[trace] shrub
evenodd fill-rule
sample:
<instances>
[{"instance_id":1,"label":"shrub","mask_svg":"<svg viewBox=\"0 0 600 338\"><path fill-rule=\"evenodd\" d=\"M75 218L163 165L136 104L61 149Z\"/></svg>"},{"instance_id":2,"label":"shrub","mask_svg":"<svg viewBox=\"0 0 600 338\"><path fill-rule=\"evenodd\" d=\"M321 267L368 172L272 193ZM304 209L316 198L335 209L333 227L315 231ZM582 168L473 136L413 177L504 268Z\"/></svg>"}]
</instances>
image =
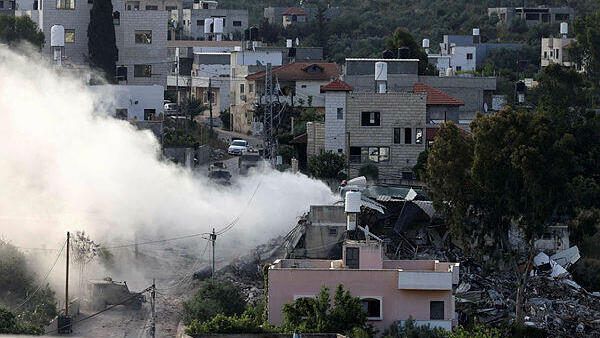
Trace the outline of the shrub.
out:
<instances>
[{"instance_id":1,"label":"shrub","mask_svg":"<svg viewBox=\"0 0 600 338\"><path fill-rule=\"evenodd\" d=\"M372 180L377 180L379 175L379 168L375 164L371 162L368 162L361 166L359 170L359 176L365 176L367 179Z\"/></svg>"},{"instance_id":2,"label":"shrub","mask_svg":"<svg viewBox=\"0 0 600 338\"><path fill-rule=\"evenodd\" d=\"M43 327L35 327L31 325L25 325L20 323L17 319L14 313L3 307L0 307L0 334L21 334L40 335L44 332Z\"/></svg>"},{"instance_id":3,"label":"shrub","mask_svg":"<svg viewBox=\"0 0 600 338\"><path fill-rule=\"evenodd\" d=\"M340 172L344 169L345 165L345 155L340 156L331 152L326 152L319 155L312 156L309 160L308 167L311 174L315 177L321 179L331 179L338 178Z\"/></svg>"},{"instance_id":4,"label":"shrub","mask_svg":"<svg viewBox=\"0 0 600 338\"><path fill-rule=\"evenodd\" d=\"M227 316L222 314L218 314L211 319L203 322L197 319L192 322L185 332L187 334L195 337L210 334L219 334L260 333L271 332L272 330L269 325L264 325L263 322L262 309L259 307L255 308L249 308L240 315Z\"/></svg>"},{"instance_id":5,"label":"shrub","mask_svg":"<svg viewBox=\"0 0 600 338\"><path fill-rule=\"evenodd\" d=\"M215 283L209 282L205 282L190 300L183 302L181 316L184 323L189 326L195 320L201 323L214 317L219 314L230 316L242 314L246 306L245 300L239 289L229 282L221 282Z\"/></svg>"}]
</instances>

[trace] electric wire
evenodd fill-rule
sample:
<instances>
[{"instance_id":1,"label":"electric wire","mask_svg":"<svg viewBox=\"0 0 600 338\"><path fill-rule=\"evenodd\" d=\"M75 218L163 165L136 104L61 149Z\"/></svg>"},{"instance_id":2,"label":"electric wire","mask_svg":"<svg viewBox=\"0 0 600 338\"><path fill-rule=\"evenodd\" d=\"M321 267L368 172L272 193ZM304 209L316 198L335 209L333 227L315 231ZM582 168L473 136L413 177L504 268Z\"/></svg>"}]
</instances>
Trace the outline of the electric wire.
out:
<instances>
[{"instance_id":1,"label":"electric wire","mask_svg":"<svg viewBox=\"0 0 600 338\"><path fill-rule=\"evenodd\" d=\"M171 285L164 288L157 288L157 290L165 291L176 287L191 280L193 277L195 272L199 266L198 264L204 256L206 252L208 247L209 241L207 241L205 246L201 255L197 257L190 270L186 273L185 273L183 278L175 283Z\"/></svg>"},{"instance_id":2,"label":"electric wire","mask_svg":"<svg viewBox=\"0 0 600 338\"><path fill-rule=\"evenodd\" d=\"M18 309L29 301L42 287L55 267L66 245L66 240L65 242L61 248L56 258L48 271L45 275L43 279L33 293L32 293L21 303L14 308L14 310L18 310Z\"/></svg>"}]
</instances>

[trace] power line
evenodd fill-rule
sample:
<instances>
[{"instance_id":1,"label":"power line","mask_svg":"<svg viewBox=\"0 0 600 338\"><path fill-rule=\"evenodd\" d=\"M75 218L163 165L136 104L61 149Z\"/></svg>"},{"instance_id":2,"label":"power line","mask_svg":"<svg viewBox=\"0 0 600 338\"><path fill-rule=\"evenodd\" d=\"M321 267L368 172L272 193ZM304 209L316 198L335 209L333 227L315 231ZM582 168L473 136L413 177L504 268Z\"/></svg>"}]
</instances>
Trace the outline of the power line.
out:
<instances>
[{"instance_id":1,"label":"power line","mask_svg":"<svg viewBox=\"0 0 600 338\"><path fill-rule=\"evenodd\" d=\"M176 287L192 279L194 274L194 273L198 267L199 266L197 266L199 262L204 256L207 250L209 242L207 241L203 251L201 255L197 257L197 258L193 265L192 264L192 269L186 273L182 279L170 286L164 288L158 289L157 290L163 291L171 289Z\"/></svg>"},{"instance_id":2,"label":"power line","mask_svg":"<svg viewBox=\"0 0 600 338\"><path fill-rule=\"evenodd\" d=\"M18 310L19 308L25 304L41 289L44 284L44 283L48 278L51 272L52 272L56 265L66 245L66 241L61 248L55 260L50 268L34 292L27 297L23 302L14 308L14 310Z\"/></svg>"}]
</instances>

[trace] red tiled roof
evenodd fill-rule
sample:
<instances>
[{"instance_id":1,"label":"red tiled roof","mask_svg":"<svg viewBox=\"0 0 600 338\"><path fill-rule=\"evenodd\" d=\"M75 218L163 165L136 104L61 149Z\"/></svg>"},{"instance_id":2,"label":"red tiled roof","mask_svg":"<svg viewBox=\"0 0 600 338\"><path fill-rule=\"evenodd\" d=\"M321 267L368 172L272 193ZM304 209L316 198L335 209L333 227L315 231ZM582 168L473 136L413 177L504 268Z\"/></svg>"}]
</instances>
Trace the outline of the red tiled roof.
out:
<instances>
[{"instance_id":1,"label":"red tiled roof","mask_svg":"<svg viewBox=\"0 0 600 338\"><path fill-rule=\"evenodd\" d=\"M276 67L272 69L272 74L277 76L280 81L314 80L319 81L328 81L339 76L341 72L335 63L318 63L296 62L285 65ZM264 70L247 76L246 79L251 80L263 79L265 75ZM309 70L317 68L320 70L312 72Z\"/></svg>"},{"instance_id":2,"label":"red tiled roof","mask_svg":"<svg viewBox=\"0 0 600 338\"><path fill-rule=\"evenodd\" d=\"M321 92L328 91L352 91L354 87L352 87L343 81L339 79L336 79L324 86L321 86Z\"/></svg>"},{"instance_id":3,"label":"red tiled roof","mask_svg":"<svg viewBox=\"0 0 600 338\"><path fill-rule=\"evenodd\" d=\"M461 101L439 90L424 83L415 83L413 89L413 93L427 93L426 105L431 105L454 106L463 105L465 104Z\"/></svg>"},{"instance_id":4,"label":"red tiled roof","mask_svg":"<svg viewBox=\"0 0 600 338\"><path fill-rule=\"evenodd\" d=\"M284 15L302 15L306 16L307 14L307 13L299 9L293 7L291 8L290 8L281 14Z\"/></svg>"}]
</instances>

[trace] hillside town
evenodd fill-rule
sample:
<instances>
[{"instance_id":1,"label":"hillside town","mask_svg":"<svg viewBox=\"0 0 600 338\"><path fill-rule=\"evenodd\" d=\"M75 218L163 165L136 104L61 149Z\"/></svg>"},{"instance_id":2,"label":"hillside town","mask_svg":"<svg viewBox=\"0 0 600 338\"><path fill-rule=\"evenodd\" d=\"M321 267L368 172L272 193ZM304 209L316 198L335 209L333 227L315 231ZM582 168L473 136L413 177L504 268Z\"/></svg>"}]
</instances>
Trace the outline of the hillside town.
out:
<instances>
[{"instance_id":1,"label":"hillside town","mask_svg":"<svg viewBox=\"0 0 600 338\"><path fill-rule=\"evenodd\" d=\"M426 1L420 2L291 0L262 2L218 0L0 0L0 133L5 138L0 151L0 275L0 334L87 337L451 337L600 337L600 28L600 4L596 1Z\"/></svg>"}]
</instances>

